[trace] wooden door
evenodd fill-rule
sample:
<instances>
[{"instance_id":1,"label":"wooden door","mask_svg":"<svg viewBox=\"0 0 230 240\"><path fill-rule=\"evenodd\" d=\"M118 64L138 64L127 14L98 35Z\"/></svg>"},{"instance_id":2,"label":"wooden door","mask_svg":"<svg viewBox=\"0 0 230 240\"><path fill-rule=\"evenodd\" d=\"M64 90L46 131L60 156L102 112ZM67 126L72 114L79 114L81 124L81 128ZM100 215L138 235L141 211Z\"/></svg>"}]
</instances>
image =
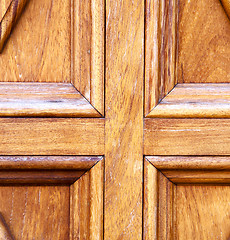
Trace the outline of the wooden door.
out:
<instances>
[{"instance_id":1,"label":"wooden door","mask_svg":"<svg viewBox=\"0 0 230 240\"><path fill-rule=\"evenodd\" d=\"M230 109L229 100L230 82L230 22L227 14L229 9L225 9L219 0L183 0L173 1L147 1L146 8L146 59L145 64L145 137L144 152L145 156L144 177L144 239L229 239L230 235L229 179L230 175L229 169L230 159L229 125ZM229 1L223 1L224 4L229 4Z\"/></svg>"},{"instance_id":2,"label":"wooden door","mask_svg":"<svg viewBox=\"0 0 230 240\"><path fill-rule=\"evenodd\" d=\"M219 0L172 0L168 1L146 0L123 1L105 0L87 0L83 1L67 0L0 0L0 52L0 214L0 239L93 239L227 239L230 235L229 181L230 177L229 102L230 22Z\"/></svg>"}]
</instances>

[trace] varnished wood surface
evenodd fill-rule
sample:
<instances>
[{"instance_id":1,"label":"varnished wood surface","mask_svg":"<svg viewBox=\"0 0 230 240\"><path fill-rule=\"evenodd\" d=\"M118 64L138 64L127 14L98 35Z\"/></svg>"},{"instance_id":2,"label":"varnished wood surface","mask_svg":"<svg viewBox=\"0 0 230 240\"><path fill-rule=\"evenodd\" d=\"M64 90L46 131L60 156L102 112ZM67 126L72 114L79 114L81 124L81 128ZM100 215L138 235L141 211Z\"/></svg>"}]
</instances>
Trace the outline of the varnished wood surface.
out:
<instances>
[{"instance_id":1,"label":"varnished wood surface","mask_svg":"<svg viewBox=\"0 0 230 240\"><path fill-rule=\"evenodd\" d=\"M105 4L104 0L95 0L91 1L87 0L85 1L73 1L71 6L72 10L72 50L73 54L72 71L72 75L73 83L75 86L96 109L103 115L104 111L104 24L105 26L104 17L104 8Z\"/></svg>"},{"instance_id":2,"label":"varnished wood surface","mask_svg":"<svg viewBox=\"0 0 230 240\"><path fill-rule=\"evenodd\" d=\"M44 169L59 169L86 170L88 170L99 161L103 158L99 156L0 156L0 169L19 169L31 169L35 170Z\"/></svg>"},{"instance_id":3,"label":"varnished wood surface","mask_svg":"<svg viewBox=\"0 0 230 240\"><path fill-rule=\"evenodd\" d=\"M158 104L160 100L172 90L177 81L176 74L176 64L177 34L177 17L178 1L174 0L164 1L146 0L146 14L145 18L146 22L145 39L145 116Z\"/></svg>"},{"instance_id":4,"label":"varnished wood surface","mask_svg":"<svg viewBox=\"0 0 230 240\"><path fill-rule=\"evenodd\" d=\"M69 209L70 208L69 201L69 186L4 186L0 186L0 209L13 235L17 240L30 239L44 239L48 240L53 239L69 239L69 216L70 218Z\"/></svg>"},{"instance_id":5,"label":"varnished wood surface","mask_svg":"<svg viewBox=\"0 0 230 240\"><path fill-rule=\"evenodd\" d=\"M71 28L70 1L63 0L56 2L43 0L39 1L34 0L30 0L18 21L0 56L0 64L1 68L0 75L1 82L71 82Z\"/></svg>"},{"instance_id":6,"label":"varnished wood surface","mask_svg":"<svg viewBox=\"0 0 230 240\"><path fill-rule=\"evenodd\" d=\"M55 118L2 118L0 121L0 154L3 155L104 155L104 119L74 118L65 119L61 118L53 119Z\"/></svg>"},{"instance_id":7,"label":"varnished wood surface","mask_svg":"<svg viewBox=\"0 0 230 240\"><path fill-rule=\"evenodd\" d=\"M229 139L230 131L230 123L229 119L145 119L144 134L144 154L147 155L230 155L230 137Z\"/></svg>"},{"instance_id":8,"label":"varnished wood surface","mask_svg":"<svg viewBox=\"0 0 230 240\"><path fill-rule=\"evenodd\" d=\"M107 0L106 3L106 91L106 97L105 154L105 210L104 239L142 239L142 183L143 161L143 151L142 147L143 141L143 84L144 42L144 0L122 1Z\"/></svg>"},{"instance_id":9,"label":"varnished wood surface","mask_svg":"<svg viewBox=\"0 0 230 240\"><path fill-rule=\"evenodd\" d=\"M221 0L223 6L230 20L230 1L228 0Z\"/></svg>"},{"instance_id":10,"label":"varnished wood surface","mask_svg":"<svg viewBox=\"0 0 230 240\"><path fill-rule=\"evenodd\" d=\"M179 56L178 69L178 82L183 83L193 83L191 82L200 83L218 83L229 82L230 68L229 69L230 53L230 49L229 45L230 37L230 22L225 12L220 0L209 0L193 1L181 0L179 4L179 47L178 52Z\"/></svg>"},{"instance_id":11,"label":"varnished wood surface","mask_svg":"<svg viewBox=\"0 0 230 240\"><path fill-rule=\"evenodd\" d=\"M12 235L9 230L9 227L8 227L6 222L4 218L0 212L0 240L14 240L13 236Z\"/></svg>"},{"instance_id":12,"label":"varnished wood surface","mask_svg":"<svg viewBox=\"0 0 230 240\"><path fill-rule=\"evenodd\" d=\"M168 118L230 118L230 84L197 84L177 84L175 88L151 111L147 117Z\"/></svg>"},{"instance_id":13,"label":"varnished wood surface","mask_svg":"<svg viewBox=\"0 0 230 240\"><path fill-rule=\"evenodd\" d=\"M104 162L100 161L91 169L71 186L70 189L70 240L80 239L95 240L95 239L102 240L103 238L103 206L104 172Z\"/></svg>"},{"instance_id":14,"label":"varnished wood surface","mask_svg":"<svg viewBox=\"0 0 230 240\"><path fill-rule=\"evenodd\" d=\"M224 240L229 239L230 235L230 225L229 221L230 213L230 207L229 203L230 193L230 186L177 186L177 195L176 199L177 203L177 225L178 239L182 240L187 239L219 239Z\"/></svg>"},{"instance_id":15,"label":"varnished wood surface","mask_svg":"<svg viewBox=\"0 0 230 240\"><path fill-rule=\"evenodd\" d=\"M17 0L12 0L9 5L6 9L7 9L0 23L0 54L7 39L8 39L13 28L21 14L28 0L21 0L15 1Z\"/></svg>"},{"instance_id":16,"label":"varnished wood surface","mask_svg":"<svg viewBox=\"0 0 230 240\"><path fill-rule=\"evenodd\" d=\"M183 170L183 169L190 170L230 170L230 159L227 155L226 157L222 156L148 156L146 157L157 169L166 170L168 169Z\"/></svg>"},{"instance_id":17,"label":"varnished wood surface","mask_svg":"<svg viewBox=\"0 0 230 240\"><path fill-rule=\"evenodd\" d=\"M12 0L0 0L0 21L1 21L7 10L7 9L9 6Z\"/></svg>"},{"instance_id":18,"label":"varnished wood surface","mask_svg":"<svg viewBox=\"0 0 230 240\"><path fill-rule=\"evenodd\" d=\"M101 116L82 95L82 94L78 92L72 84L62 83L64 84L58 83L0 83L0 87L1 91L0 96L0 116L3 117L71 117L99 117Z\"/></svg>"}]
</instances>

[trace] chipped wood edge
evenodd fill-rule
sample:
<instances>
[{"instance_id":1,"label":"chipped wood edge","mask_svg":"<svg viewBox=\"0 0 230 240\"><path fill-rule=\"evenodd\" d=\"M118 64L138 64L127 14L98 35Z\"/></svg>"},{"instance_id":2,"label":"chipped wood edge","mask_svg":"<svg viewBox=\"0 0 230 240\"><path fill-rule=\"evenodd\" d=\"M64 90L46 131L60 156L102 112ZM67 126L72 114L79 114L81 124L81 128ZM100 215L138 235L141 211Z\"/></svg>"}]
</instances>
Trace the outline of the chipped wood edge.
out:
<instances>
[{"instance_id":1,"label":"chipped wood edge","mask_svg":"<svg viewBox=\"0 0 230 240\"><path fill-rule=\"evenodd\" d=\"M28 0L21 0L15 1L17 0L12 0L7 10L0 23L0 53L2 52L3 48L13 29L13 28L21 14Z\"/></svg>"},{"instance_id":2,"label":"chipped wood edge","mask_svg":"<svg viewBox=\"0 0 230 240\"><path fill-rule=\"evenodd\" d=\"M146 5L145 43L145 102L144 106L145 112L145 116L148 117L149 112L173 89L177 82L176 74L177 42L178 2L177 0L171 0L167 2L147 0Z\"/></svg>"},{"instance_id":3,"label":"chipped wood edge","mask_svg":"<svg viewBox=\"0 0 230 240\"><path fill-rule=\"evenodd\" d=\"M71 12L71 25L72 33L71 42L72 62L71 66L72 76L72 82L76 89L78 89L85 98L100 115L100 117L104 116L104 51L105 31L104 27L105 23L105 0L91 0L91 8L90 12L87 16L91 16L91 29L89 29L91 37L90 49L88 50L88 54L90 54L90 65L85 65L87 64L84 59L78 58L82 51L81 46L78 42L81 40L76 32L80 31L81 25L80 17L79 13L80 9L78 3L72 1ZM90 72L90 79L85 79L81 77L81 65L85 69ZM81 82L85 80L86 89L81 89Z\"/></svg>"},{"instance_id":4,"label":"chipped wood edge","mask_svg":"<svg viewBox=\"0 0 230 240\"><path fill-rule=\"evenodd\" d=\"M70 194L70 240L80 239L84 239L95 240L95 239L102 240L103 238L103 205L104 171L104 162L105 161L101 160L92 168L73 184L71 185Z\"/></svg>"}]
</instances>

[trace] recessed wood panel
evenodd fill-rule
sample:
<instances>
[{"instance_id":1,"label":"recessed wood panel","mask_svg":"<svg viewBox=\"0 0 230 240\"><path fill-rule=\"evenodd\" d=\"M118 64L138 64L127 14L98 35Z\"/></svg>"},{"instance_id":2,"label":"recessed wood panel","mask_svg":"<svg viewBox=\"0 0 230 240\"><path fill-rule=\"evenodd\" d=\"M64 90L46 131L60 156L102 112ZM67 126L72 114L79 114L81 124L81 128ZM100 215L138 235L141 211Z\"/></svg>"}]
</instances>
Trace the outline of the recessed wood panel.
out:
<instances>
[{"instance_id":1,"label":"recessed wood panel","mask_svg":"<svg viewBox=\"0 0 230 240\"><path fill-rule=\"evenodd\" d=\"M71 4L70 0L52 1L40 0L42 1L31 0L28 3L23 13L15 27L3 51L0 55L0 67L1 65L0 77L1 81L8 82L71 82L71 19L70 10Z\"/></svg>"},{"instance_id":2,"label":"recessed wood panel","mask_svg":"<svg viewBox=\"0 0 230 240\"><path fill-rule=\"evenodd\" d=\"M177 186L176 205L177 203L177 232L179 240L190 239L222 239L224 240L230 238L230 224L229 220L230 216L230 206L229 202L230 196L230 186Z\"/></svg>"},{"instance_id":3,"label":"recessed wood panel","mask_svg":"<svg viewBox=\"0 0 230 240\"><path fill-rule=\"evenodd\" d=\"M0 211L4 217L6 222L15 238L19 240L26 239L69 239L69 207L70 209L69 200L69 186L13 186L9 187L5 186L0 186Z\"/></svg>"},{"instance_id":4,"label":"recessed wood panel","mask_svg":"<svg viewBox=\"0 0 230 240\"><path fill-rule=\"evenodd\" d=\"M219 0L193 0L189 1L185 0L179 0L179 34L178 38L179 46L178 52L179 56L178 69L178 82L183 83L190 83L194 82L201 83L221 83L230 81L230 70L229 66L230 62L230 22Z\"/></svg>"}]
</instances>

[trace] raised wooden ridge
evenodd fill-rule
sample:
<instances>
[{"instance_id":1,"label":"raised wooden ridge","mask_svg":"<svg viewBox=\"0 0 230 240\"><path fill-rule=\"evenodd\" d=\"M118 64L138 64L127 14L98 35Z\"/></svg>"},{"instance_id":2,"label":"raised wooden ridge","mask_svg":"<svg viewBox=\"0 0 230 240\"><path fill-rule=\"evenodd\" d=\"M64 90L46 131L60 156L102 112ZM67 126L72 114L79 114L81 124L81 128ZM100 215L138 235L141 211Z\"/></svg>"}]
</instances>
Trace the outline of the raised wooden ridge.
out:
<instances>
[{"instance_id":1,"label":"raised wooden ridge","mask_svg":"<svg viewBox=\"0 0 230 240\"><path fill-rule=\"evenodd\" d=\"M76 89L71 83L36 83L9 82L5 83L0 83L0 116L3 117L102 117L92 106Z\"/></svg>"},{"instance_id":2,"label":"raised wooden ridge","mask_svg":"<svg viewBox=\"0 0 230 240\"><path fill-rule=\"evenodd\" d=\"M205 84L196 84L177 84L173 90L149 113L147 117L156 118L230 118L230 84L213 84L209 83Z\"/></svg>"},{"instance_id":3,"label":"raised wooden ridge","mask_svg":"<svg viewBox=\"0 0 230 240\"><path fill-rule=\"evenodd\" d=\"M169 157L160 156L152 157L150 156L145 158L158 170L169 180L173 183L178 184L182 184L191 183L195 184L200 183L227 184L230 184L230 157L180 157L182 156Z\"/></svg>"},{"instance_id":4,"label":"raised wooden ridge","mask_svg":"<svg viewBox=\"0 0 230 240\"><path fill-rule=\"evenodd\" d=\"M6 169L29 169L33 170L37 169L49 169L56 170L61 169L82 170L88 170L99 161L104 157L98 156L0 156L0 168L1 170Z\"/></svg>"}]
</instances>

